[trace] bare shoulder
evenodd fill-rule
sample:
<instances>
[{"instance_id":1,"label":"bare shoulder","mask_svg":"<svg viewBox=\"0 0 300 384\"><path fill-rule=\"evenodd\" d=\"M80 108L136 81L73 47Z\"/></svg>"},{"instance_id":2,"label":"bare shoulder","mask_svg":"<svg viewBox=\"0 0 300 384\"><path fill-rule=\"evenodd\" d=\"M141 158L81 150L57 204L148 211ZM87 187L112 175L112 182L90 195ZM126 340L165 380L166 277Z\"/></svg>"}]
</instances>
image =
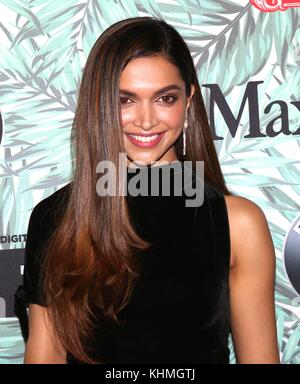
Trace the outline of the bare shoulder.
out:
<instances>
[{"instance_id":1,"label":"bare shoulder","mask_svg":"<svg viewBox=\"0 0 300 384\"><path fill-rule=\"evenodd\" d=\"M247 249L250 251L256 245L260 247L264 247L264 242L267 241L265 246L270 246L271 237L267 221L264 212L257 204L250 200L241 196L230 195L225 197L228 215L229 225L230 229L231 255L230 267L232 268L241 262L241 257L246 258Z\"/></svg>"},{"instance_id":2,"label":"bare shoulder","mask_svg":"<svg viewBox=\"0 0 300 384\"><path fill-rule=\"evenodd\" d=\"M276 324L274 294L276 267L276 257L271 235L266 218L262 209L252 201L242 197L234 196L225 196L227 208L230 231L231 254L232 258L229 276L231 325L234 345L238 363L262 363L267 364L280 363L276 330Z\"/></svg>"},{"instance_id":3,"label":"bare shoulder","mask_svg":"<svg viewBox=\"0 0 300 384\"><path fill-rule=\"evenodd\" d=\"M257 204L250 200L241 196L230 195L226 195L225 198L226 203L229 216L230 216L231 220L242 220L247 222L252 221L261 220L265 220L265 216L263 211Z\"/></svg>"}]
</instances>

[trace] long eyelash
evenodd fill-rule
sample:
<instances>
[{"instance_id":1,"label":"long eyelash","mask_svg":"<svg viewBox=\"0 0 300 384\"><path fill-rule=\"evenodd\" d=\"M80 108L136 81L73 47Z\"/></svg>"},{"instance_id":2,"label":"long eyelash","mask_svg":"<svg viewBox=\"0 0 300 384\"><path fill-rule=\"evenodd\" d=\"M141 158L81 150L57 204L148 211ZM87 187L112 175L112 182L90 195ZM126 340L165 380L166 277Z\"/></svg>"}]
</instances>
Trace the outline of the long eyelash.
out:
<instances>
[{"instance_id":1,"label":"long eyelash","mask_svg":"<svg viewBox=\"0 0 300 384\"><path fill-rule=\"evenodd\" d=\"M120 97L120 102L122 105L122 99L129 100L131 100L129 98L125 97ZM124 103L125 105L129 103L126 103L128 102Z\"/></svg>"},{"instance_id":2,"label":"long eyelash","mask_svg":"<svg viewBox=\"0 0 300 384\"><path fill-rule=\"evenodd\" d=\"M169 97L174 99L172 101L167 103L168 104L172 104L170 103L174 102L179 98L175 95L169 94L164 95L160 96L160 98L165 97Z\"/></svg>"},{"instance_id":3,"label":"long eyelash","mask_svg":"<svg viewBox=\"0 0 300 384\"><path fill-rule=\"evenodd\" d=\"M178 98L176 95L168 94L166 94L159 97L160 98L165 97L169 97L173 99L171 102L166 102L166 104L170 104L175 102ZM129 98L125 97L120 97L120 101L122 104L121 99L130 100ZM125 105L127 104L126 102Z\"/></svg>"}]
</instances>

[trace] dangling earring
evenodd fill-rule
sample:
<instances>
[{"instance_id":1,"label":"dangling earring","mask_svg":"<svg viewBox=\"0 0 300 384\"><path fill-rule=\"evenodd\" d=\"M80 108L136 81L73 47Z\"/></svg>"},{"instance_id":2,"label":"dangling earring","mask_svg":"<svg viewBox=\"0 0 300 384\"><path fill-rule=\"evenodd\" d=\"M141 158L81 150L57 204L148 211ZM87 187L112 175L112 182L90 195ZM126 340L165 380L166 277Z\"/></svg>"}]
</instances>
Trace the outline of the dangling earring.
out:
<instances>
[{"instance_id":1,"label":"dangling earring","mask_svg":"<svg viewBox=\"0 0 300 384\"><path fill-rule=\"evenodd\" d=\"M188 126L187 115L187 110L186 113L183 129L183 153L184 157L186 153L186 130Z\"/></svg>"}]
</instances>

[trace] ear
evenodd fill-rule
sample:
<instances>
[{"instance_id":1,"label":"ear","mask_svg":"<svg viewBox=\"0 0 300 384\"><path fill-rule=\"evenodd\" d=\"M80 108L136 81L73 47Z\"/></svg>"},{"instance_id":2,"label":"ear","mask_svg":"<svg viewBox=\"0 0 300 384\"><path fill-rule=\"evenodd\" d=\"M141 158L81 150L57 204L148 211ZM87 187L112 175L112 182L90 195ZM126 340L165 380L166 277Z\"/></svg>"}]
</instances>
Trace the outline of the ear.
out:
<instances>
[{"instance_id":1,"label":"ear","mask_svg":"<svg viewBox=\"0 0 300 384\"><path fill-rule=\"evenodd\" d=\"M192 98L195 90L195 87L193 83L191 85L191 91L190 95L187 99L187 108L185 109L188 109Z\"/></svg>"}]
</instances>

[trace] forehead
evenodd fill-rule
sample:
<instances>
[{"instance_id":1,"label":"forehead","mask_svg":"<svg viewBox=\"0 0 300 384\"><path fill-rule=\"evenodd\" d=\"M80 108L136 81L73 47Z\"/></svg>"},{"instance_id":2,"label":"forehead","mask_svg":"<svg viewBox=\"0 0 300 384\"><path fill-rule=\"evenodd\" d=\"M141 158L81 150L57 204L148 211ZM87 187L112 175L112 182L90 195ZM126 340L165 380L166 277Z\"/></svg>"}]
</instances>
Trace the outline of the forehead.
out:
<instances>
[{"instance_id":1,"label":"forehead","mask_svg":"<svg viewBox=\"0 0 300 384\"><path fill-rule=\"evenodd\" d=\"M120 84L120 88L134 89L135 91L144 90L154 90L161 86L165 86L172 83L176 83L180 86L184 86L184 82L181 77L178 68L171 62L161 56L153 56L149 57L144 57L135 59L129 62L121 73Z\"/></svg>"}]
</instances>

